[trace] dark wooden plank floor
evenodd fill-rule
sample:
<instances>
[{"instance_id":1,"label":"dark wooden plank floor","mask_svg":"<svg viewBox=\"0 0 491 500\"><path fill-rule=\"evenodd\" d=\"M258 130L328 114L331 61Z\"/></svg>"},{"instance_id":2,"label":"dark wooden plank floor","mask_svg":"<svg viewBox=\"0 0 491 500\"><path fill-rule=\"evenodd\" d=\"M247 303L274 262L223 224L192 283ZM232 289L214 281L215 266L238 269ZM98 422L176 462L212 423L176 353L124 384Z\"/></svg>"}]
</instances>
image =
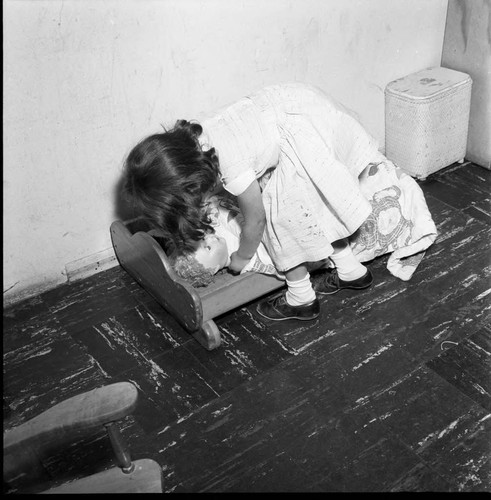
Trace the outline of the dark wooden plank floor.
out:
<instances>
[{"instance_id":1,"label":"dark wooden plank floor","mask_svg":"<svg viewBox=\"0 0 491 500\"><path fill-rule=\"evenodd\" d=\"M136 413L123 422L122 429L135 458L153 458L162 465L165 492L346 491L491 491L490 439L491 383L490 376L491 340L490 313L490 172L470 163L448 167L421 183L440 234L409 283L396 279L386 269L386 256L369 263L377 281L370 289L360 292L344 291L321 300L321 316L313 322L270 322L256 316L253 303L217 319L224 344L214 352L205 351L144 291L119 267L50 291L4 310L4 425L9 429L68 397L105 384L125 380L133 382L141 393ZM46 467L56 480L78 477L109 467L113 463L107 439L102 432L47 460Z\"/></svg>"}]
</instances>

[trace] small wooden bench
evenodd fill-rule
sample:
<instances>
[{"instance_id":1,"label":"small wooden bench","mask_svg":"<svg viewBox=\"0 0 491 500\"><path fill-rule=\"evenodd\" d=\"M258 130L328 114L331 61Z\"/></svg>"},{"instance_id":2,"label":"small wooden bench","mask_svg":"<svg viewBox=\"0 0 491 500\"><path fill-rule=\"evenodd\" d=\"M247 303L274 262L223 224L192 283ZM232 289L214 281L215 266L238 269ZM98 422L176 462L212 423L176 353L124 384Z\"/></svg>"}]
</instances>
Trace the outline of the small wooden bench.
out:
<instances>
[{"instance_id":1,"label":"small wooden bench","mask_svg":"<svg viewBox=\"0 0 491 500\"><path fill-rule=\"evenodd\" d=\"M225 273L217 273L215 282L205 287L196 288L175 274L159 240L163 242L157 230L152 230L141 217L125 221L114 221L110 227L112 241L115 252L121 266L202 345L208 350L216 349L221 343L220 331L213 320L220 315L242 306L249 302L284 286L285 282L273 276L252 272L236 275Z\"/></svg>"}]
</instances>

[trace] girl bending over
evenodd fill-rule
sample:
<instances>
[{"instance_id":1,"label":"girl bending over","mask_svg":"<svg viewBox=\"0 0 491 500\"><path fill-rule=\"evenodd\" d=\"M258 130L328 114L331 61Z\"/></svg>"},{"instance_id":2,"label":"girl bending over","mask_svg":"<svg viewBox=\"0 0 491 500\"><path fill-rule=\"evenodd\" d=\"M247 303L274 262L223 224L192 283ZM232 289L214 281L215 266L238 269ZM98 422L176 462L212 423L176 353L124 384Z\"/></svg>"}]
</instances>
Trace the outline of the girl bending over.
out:
<instances>
[{"instance_id":1,"label":"girl bending over","mask_svg":"<svg viewBox=\"0 0 491 500\"><path fill-rule=\"evenodd\" d=\"M262 241L277 270L286 277L287 290L259 303L257 311L270 320L300 319L305 320L315 319L319 313L319 302L315 294L330 294L345 288L362 289L370 286L373 280L370 271L355 258L346 239L358 229L371 212L371 205L360 190L358 176L369 163L380 161L377 143L348 111L317 88L305 84L292 83L269 86L241 99L198 124L179 119L173 128L146 138L133 148L125 163L125 191L139 211L156 227L166 235L171 253L193 252L212 229L205 207L208 198L224 190L235 196L244 219L238 248L230 256L229 269L238 274L250 262ZM337 267L313 288L306 263L324 260L330 257Z\"/></svg>"}]
</instances>

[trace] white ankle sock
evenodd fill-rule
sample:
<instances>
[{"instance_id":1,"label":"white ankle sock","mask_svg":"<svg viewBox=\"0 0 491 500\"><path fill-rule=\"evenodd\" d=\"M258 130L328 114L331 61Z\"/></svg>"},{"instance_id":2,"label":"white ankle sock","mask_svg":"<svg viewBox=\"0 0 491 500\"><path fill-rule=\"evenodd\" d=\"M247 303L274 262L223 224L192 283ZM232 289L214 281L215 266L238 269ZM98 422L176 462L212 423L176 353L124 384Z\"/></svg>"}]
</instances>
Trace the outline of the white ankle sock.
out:
<instances>
[{"instance_id":1,"label":"white ankle sock","mask_svg":"<svg viewBox=\"0 0 491 500\"><path fill-rule=\"evenodd\" d=\"M349 245L340 251L329 256L336 266L339 278L345 281L352 281L362 277L367 272L367 268L358 261L352 252L351 248Z\"/></svg>"},{"instance_id":2,"label":"white ankle sock","mask_svg":"<svg viewBox=\"0 0 491 500\"><path fill-rule=\"evenodd\" d=\"M287 303L293 306L297 306L304 305L311 303L317 297L312 287L309 274L307 274L305 278L297 281L290 281L287 279L286 281L288 288L286 292L286 299Z\"/></svg>"}]
</instances>

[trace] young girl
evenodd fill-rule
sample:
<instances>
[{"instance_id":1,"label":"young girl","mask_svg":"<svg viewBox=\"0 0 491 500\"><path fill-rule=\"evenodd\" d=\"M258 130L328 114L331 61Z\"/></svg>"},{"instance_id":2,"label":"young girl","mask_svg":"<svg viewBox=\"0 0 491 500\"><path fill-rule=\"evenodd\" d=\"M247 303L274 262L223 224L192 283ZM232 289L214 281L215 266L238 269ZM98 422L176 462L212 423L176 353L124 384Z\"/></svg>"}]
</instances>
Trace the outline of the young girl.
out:
<instances>
[{"instance_id":1,"label":"young girl","mask_svg":"<svg viewBox=\"0 0 491 500\"><path fill-rule=\"evenodd\" d=\"M198 124L179 119L172 129L148 137L135 146L128 156L125 166L125 191L133 201L136 208L166 235L174 251L192 251L210 229L204 205L206 199L224 189L237 197L239 208L245 219L241 234L239 248L230 257L229 269L238 274L253 257L262 240L278 271L286 276L287 290L258 304L258 313L272 320L296 319L313 320L319 315L319 303L316 294L334 293L344 288L363 289L370 286L373 280L370 271L355 258L346 240L371 213L371 206L360 189L358 176L368 164L381 159L376 142L349 112L317 88L303 84L292 83L269 86L241 99ZM313 290L306 263L324 260L329 257L337 267Z\"/></svg>"}]
</instances>

